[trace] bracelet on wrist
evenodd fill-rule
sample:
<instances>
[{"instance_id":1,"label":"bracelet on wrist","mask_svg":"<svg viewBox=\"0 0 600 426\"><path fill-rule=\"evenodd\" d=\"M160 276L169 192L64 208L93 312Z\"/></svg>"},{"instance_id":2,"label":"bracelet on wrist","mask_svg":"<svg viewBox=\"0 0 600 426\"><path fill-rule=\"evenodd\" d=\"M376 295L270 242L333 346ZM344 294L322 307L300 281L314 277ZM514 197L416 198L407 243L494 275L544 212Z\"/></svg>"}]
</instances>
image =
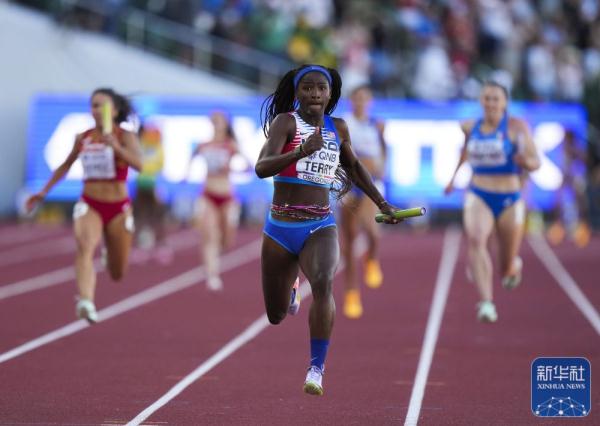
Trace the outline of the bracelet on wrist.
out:
<instances>
[{"instance_id":1,"label":"bracelet on wrist","mask_svg":"<svg viewBox=\"0 0 600 426\"><path fill-rule=\"evenodd\" d=\"M298 145L294 150L295 153L298 158L303 158L307 156L305 152L302 147L302 145Z\"/></svg>"},{"instance_id":2,"label":"bracelet on wrist","mask_svg":"<svg viewBox=\"0 0 600 426\"><path fill-rule=\"evenodd\" d=\"M377 203L377 207L380 209L386 205L388 204L386 200L382 200Z\"/></svg>"}]
</instances>

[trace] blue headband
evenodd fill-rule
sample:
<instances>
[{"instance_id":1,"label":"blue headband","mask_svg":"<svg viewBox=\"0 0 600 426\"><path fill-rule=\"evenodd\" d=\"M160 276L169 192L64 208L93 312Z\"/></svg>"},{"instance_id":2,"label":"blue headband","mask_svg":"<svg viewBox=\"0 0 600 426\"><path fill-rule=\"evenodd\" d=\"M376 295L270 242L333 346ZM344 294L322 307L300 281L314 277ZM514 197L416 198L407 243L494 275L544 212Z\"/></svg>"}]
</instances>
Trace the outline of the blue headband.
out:
<instances>
[{"instance_id":1,"label":"blue headband","mask_svg":"<svg viewBox=\"0 0 600 426\"><path fill-rule=\"evenodd\" d=\"M327 79L331 87L332 84L332 78L330 74L327 69L321 66L317 65L312 65L304 68L297 72L293 79L294 87L296 89L301 78L305 75L310 72L318 72L324 75Z\"/></svg>"}]
</instances>

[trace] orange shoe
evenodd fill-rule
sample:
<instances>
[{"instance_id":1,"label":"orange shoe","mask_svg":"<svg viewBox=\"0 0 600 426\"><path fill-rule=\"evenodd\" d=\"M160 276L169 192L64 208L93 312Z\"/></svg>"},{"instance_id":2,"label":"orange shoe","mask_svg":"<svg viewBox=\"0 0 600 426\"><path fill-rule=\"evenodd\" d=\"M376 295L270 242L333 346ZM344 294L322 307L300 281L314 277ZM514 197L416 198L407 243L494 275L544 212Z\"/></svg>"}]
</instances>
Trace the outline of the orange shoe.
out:
<instances>
[{"instance_id":1,"label":"orange shoe","mask_svg":"<svg viewBox=\"0 0 600 426\"><path fill-rule=\"evenodd\" d=\"M580 248L584 248L589 244L591 233L588 225L583 222L579 222L577 225L573 234L573 240L576 246Z\"/></svg>"},{"instance_id":2,"label":"orange shoe","mask_svg":"<svg viewBox=\"0 0 600 426\"><path fill-rule=\"evenodd\" d=\"M345 316L350 319L357 319L361 317L363 313L363 309L361 301L360 294L359 290L354 289L346 291L343 310Z\"/></svg>"},{"instance_id":3,"label":"orange shoe","mask_svg":"<svg viewBox=\"0 0 600 426\"><path fill-rule=\"evenodd\" d=\"M364 266L365 270L364 277L365 284L370 288L375 289L381 287L383 280L383 275L380 266L379 262L375 259L367 259Z\"/></svg>"},{"instance_id":4,"label":"orange shoe","mask_svg":"<svg viewBox=\"0 0 600 426\"><path fill-rule=\"evenodd\" d=\"M559 223L555 222L547 229L546 235L550 243L555 246L559 245L563 241L565 237L565 230L563 226Z\"/></svg>"}]
</instances>

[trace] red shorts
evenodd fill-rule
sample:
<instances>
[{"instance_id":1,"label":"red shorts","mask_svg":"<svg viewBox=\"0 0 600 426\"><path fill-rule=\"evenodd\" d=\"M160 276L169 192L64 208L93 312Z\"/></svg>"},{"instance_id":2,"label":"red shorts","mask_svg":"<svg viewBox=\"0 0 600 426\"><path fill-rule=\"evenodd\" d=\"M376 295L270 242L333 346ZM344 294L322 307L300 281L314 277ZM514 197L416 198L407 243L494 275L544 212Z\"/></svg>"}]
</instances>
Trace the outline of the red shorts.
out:
<instances>
[{"instance_id":1,"label":"red shorts","mask_svg":"<svg viewBox=\"0 0 600 426\"><path fill-rule=\"evenodd\" d=\"M204 192L203 195L206 199L213 203L216 207L220 208L221 207L225 204L233 200L234 198L231 194L223 195L219 195L208 192Z\"/></svg>"},{"instance_id":2,"label":"red shorts","mask_svg":"<svg viewBox=\"0 0 600 426\"><path fill-rule=\"evenodd\" d=\"M103 226L105 226L112 221L115 217L129 209L131 203L129 198L124 199L116 202L109 202L99 201L84 195L80 198L100 215L102 220Z\"/></svg>"}]
</instances>

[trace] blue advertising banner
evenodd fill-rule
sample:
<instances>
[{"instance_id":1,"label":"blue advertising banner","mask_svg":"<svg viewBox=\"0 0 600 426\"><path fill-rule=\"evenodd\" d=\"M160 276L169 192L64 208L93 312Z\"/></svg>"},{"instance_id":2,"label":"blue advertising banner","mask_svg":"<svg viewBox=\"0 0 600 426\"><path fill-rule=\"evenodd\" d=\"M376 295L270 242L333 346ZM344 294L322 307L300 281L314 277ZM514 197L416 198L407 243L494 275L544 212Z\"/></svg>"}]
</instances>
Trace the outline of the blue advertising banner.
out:
<instances>
[{"instance_id":1,"label":"blue advertising banner","mask_svg":"<svg viewBox=\"0 0 600 426\"><path fill-rule=\"evenodd\" d=\"M400 206L422 205L431 208L458 209L462 206L462 191L468 184L471 172L468 166L462 166L455 184L459 190L448 196L443 195L443 190L456 166L464 140L459 121L480 117L480 106L475 102L453 102L437 104L395 100L376 100L371 111L373 116L385 123L385 139L388 146L387 173L385 181L387 196L391 202ZM191 154L195 145L210 140L213 130L208 117L213 110L224 110L231 118L242 156L235 161L233 178L242 202L268 200L272 190L272 180L260 180L254 175L253 166L265 139L259 121L259 114L262 98L190 98L162 97L138 97L133 100L135 107L142 119L160 130L165 154L163 171L159 179L159 187L164 199L175 203L180 196L197 194L205 177L206 167L200 157L190 163ZM41 188L52 172L68 156L76 134L92 126L93 122L89 112L89 98L79 95L40 95L32 101L30 116L25 186L28 191L35 191ZM510 113L525 119L530 123L542 160L542 167L530 175L531 182L526 189L526 196L531 207L546 210L552 208L556 200L555 191L560 188L562 181L561 163L562 153L561 146L566 130L573 130L580 140L585 139L586 119L584 108L577 105L515 103L511 104ZM66 177L48 195L49 200L74 201L81 193L82 166L76 162ZM341 116L348 112L348 102L342 101L334 115ZM130 173L130 183L135 177L135 173Z\"/></svg>"}]
</instances>

